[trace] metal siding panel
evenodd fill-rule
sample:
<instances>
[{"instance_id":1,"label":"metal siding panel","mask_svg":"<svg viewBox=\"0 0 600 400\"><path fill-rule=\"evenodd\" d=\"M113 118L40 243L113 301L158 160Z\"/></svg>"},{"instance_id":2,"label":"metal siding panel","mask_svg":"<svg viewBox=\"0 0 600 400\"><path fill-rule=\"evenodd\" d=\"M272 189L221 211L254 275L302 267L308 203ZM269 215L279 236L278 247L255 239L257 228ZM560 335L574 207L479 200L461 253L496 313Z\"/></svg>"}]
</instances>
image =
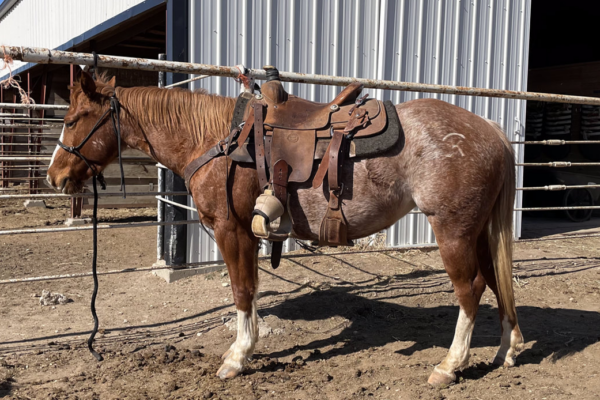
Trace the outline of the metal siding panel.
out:
<instances>
[{"instance_id":1,"label":"metal siding panel","mask_svg":"<svg viewBox=\"0 0 600 400\"><path fill-rule=\"evenodd\" d=\"M69 0L23 0L14 7L11 11L0 23L0 45L27 46L55 48L82 34L109 19L143 2L143 0L115 0L93 1ZM27 64L15 60L13 70ZM30 23L36 21L35 25Z\"/></svg>"},{"instance_id":2,"label":"metal siding panel","mask_svg":"<svg viewBox=\"0 0 600 400\"><path fill-rule=\"evenodd\" d=\"M222 2L203 1L196 9L195 23L196 47L191 53L200 57L190 61L214 64L233 65L245 62L247 67L258 68L271 63L282 70L311 73L505 89L526 90L526 82L531 0L375 0L371 1L351 0L253 0ZM391 99L397 103L420 97L438 97L501 123L510 139L516 140L524 135L525 102L516 100L475 98L466 96L442 95L366 90L372 96L382 99ZM433 243L435 238L424 215L410 214L388 229L387 242L390 246ZM315 101L324 101L339 93L340 88L314 85L285 84L291 92ZM215 4L226 8L221 45L227 55L222 61L217 58L213 29L217 18ZM221 94L235 96L240 90L233 80L224 79L229 82L220 88ZM216 77L195 82L194 87L201 87L216 93L219 89L214 83ZM200 251L214 251L214 245L201 240ZM284 252L296 248L295 242L289 241L284 245ZM515 222L516 234L520 234L520 215ZM202 256L190 254L190 262L197 261ZM522 167L518 171L518 186L522 181ZM521 196L519 192L516 204L521 205ZM265 255L269 251L265 245L261 251ZM517 152L518 159L522 161L522 152Z\"/></svg>"}]
</instances>

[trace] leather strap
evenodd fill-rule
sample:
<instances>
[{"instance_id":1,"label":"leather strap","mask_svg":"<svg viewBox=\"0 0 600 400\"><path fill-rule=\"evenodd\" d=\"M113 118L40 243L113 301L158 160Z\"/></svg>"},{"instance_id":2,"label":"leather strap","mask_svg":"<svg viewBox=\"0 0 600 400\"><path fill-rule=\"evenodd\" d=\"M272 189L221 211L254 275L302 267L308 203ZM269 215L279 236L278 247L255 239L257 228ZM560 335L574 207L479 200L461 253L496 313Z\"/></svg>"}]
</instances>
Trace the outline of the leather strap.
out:
<instances>
[{"instance_id":1,"label":"leather strap","mask_svg":"<svg viewBox=\"0 0 600 400\"><path fill-rule=\"evenodd\" d=\"M329 148L328 176L329 192L329 201L327 211L321 223L319 234L319 246L326 246L347 245L347 222L343 213L340 198L343 191L343 186L340 187L340 180L343 164L345 151L345 136L342 130L334 130L332 139Z\"/></svg>"},{"instance_id":2,"label":"leather strap","mask_svg":"<svg viewBox=\"0 0 600 400\"><path fill-rule=\"evenodd\" d=\"M255 150L256 164L260 188L262 192L268 183L265 164L264 128L263 123L264 123L263 114L264 106L260 103L254 103L254 128Z\"/></svg>"},{"instance_id":3,"label":"leather strap","mask_svg":"<svg viewBox=\"0 0 600 400\"><path fill-rule=\"evenodd\" d=\"M273 269L277 269L280 264L281 258L283 241L276 241L276 242L272 242L271 259L271 265Z\"/></svg>"},{"instance_id":4,"label":"leather strap","mask_svg":"<svg viewBox=\"0 0 600 400\"><path fill-rule=\"evenodd\" d=\"M344 136L343 131L338 130L334 130L333 137L330 144L329 156L328 177L329 189L335 191L340 190L339 179L338 177L343 163L343 142Z\"/></svg>"},{"instance_id":5,"label":"leather strap","mask_svg":"<svg viewBox=\"0 0 600 400\"><path fill-rule=\"evenodd\" d=\"M278 160L273 167L273 173L272 177L273 189L275 197L279 200L285 208L287 204L287 189L289 173L289 167L288 163L284 160Z\"/></svg>"},{"instance_id":6,"label":"leather strap","mask_svg":"<svg viewBox=\"0 0 600 400\"><path fill-rule=\"evenodd\" d=\"M186 186L190 191L190 181L194 174L202 167L215 158L217 158L225 154L221 144L221 141L207 152L202 155L188 164L184 170L184 177Z\"/></svg>"},{"instance_id":7,"label":"leather strap","mask_svg":"<svg viewBox=\"0 0 600 400\"><path fill-rule=\"evenodd\" d=\"M238 145L238 146L242 146L246 141L253 127L255 122L254 114L254 110L253 106L250 110L248 117L246 120L239 137L237 141Z\"/></svg>"},{"instance_id":8,"label":"leather strap","mask_svg":"<svg viewBox=\"0 0 600 400\"><path fill-rule=\"evenodd\" d=\"M329 167L329 154L331 147L331 139L327 148L324 154L320 164L314 178L313 177L312 188L316 189L321 186L321 185Z\"/></svg>"},{"instance_id":9,"label":"leather strap","mask_svg":"<svg viewBox=\"0 0 600 400\"><path fill-rule=\"evenodd\" d=\"M271 171L272 171L272 165L271 153L272 141L273 137L269 135L265 136L265 155L267 168Z\"/></svg>"}]
</instances>

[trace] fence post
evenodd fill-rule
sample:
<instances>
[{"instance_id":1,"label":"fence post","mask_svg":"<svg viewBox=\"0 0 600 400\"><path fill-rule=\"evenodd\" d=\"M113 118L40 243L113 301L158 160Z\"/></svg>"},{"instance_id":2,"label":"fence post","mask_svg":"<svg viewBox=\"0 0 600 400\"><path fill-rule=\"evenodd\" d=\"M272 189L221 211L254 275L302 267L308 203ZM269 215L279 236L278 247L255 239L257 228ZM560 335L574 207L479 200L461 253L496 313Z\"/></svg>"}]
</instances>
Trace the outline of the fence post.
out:
<instances>
[{"instance_id":1,"label":"fence post","mask_svg":"<svg viewBox=\"0 0 600 400\"><path fill-rule=\"evenodd\" d=\"M164 259L164 233L165 229L164 226L160 225L157 228L157 263ZM164 192L165 170L162 165L158 164L157 172L158 170L158 192ZM157 204L157 222L164 222L164 203L158 199ZM165 86L165 74L163 71L159 71L158 76L158 87L161 88ZM166 60L166 54L162 53L158 55L158 60Z\"/></svg>"},{"instance_id":2,"label":"fence post","mask_svg":"<svg viewBox=\"0 0 600 400\"><path fill-rule=\"evenodd\" d=\"M167 54L167 59L173 61L188 62L188 11L189 5L187 0L181 1L167 0L167 36L166 40ZM185 264L187 256L187 225L170 225L165 227L164 234L164 259L167 266L174 266ZM164 191L187 191L184 180L170 170L166 170L164 178ZM187 211L175 206L164 204L164 218L166 222L171 222L187 220ZM167 85L187 79L185 74L167 73ZM167 196L167 199L180 204L187 205L187 195L185 196ZM188 85L182 85L185 89Z\"/></svg>"}]
</instances>

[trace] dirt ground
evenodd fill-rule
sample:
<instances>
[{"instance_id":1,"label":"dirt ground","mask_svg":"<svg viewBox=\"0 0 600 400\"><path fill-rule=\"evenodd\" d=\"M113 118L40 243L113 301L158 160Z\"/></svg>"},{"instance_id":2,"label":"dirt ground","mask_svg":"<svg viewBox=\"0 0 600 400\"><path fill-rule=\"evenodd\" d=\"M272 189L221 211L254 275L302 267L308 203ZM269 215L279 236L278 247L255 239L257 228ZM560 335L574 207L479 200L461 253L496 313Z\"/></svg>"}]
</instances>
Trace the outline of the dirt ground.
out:
<instances>
[{"instance_id":1,"label":"dirt ground","mask_svg":"<svg viewBox=\"0 0 600 400\"><path fill-rule=\"evenodd\" d=\"M260 271L262 297L259 301L262 335L246 374L226 382L215 377L221 355L234 340L235 312L227 275L219 271L167 284L149 272L101 276L97 306L102 328L95 345L106 359L97 363L84 344L93 323L88 306L93 282L90 277L0 285L0 399L351 399L367 397L384 399L597 399L600 391L600 291L599 238L565 238L558 240L517 243L515 264L515 287L520 323L527 344L513 369L495 368L490 364L501 339L495 299L489 290L484 293L473 338L470 365L458 374L459 382L446 388L430 388L426 382L435 364L443 359L451 342L458 313L456 300L437 251L355 252L340 254L339 249L320 257L298 252L299 257L286 259L274 272L265 260ZM92 233L88 232L0 236L0 280L90 271ZM155 228L99 231L99 271L149 266L155 261ZM0 202L0 230L61 224L69 212L64 201L49 202L50 209L24 209L19 202ZM101 221L139 221L151 219L154 209L125 211L100 210ZM63 294L73 301L55 306L41 306L38 298L44 290Z\"/></svg>"}]
</instances>

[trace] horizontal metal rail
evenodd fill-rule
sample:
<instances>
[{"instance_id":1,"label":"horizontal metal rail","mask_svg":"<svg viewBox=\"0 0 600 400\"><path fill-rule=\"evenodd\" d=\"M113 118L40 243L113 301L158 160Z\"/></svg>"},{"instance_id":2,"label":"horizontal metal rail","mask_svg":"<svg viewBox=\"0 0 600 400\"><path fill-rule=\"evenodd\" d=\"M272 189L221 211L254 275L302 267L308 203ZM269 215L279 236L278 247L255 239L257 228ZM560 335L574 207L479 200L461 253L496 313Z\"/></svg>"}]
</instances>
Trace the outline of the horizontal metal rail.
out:
<instances>
[{"instance_id":1,"label":"horizontal metal rail","mask_svg":"<svg viewBox=\"0 0 600 400\"><path fill-rule=\"evenodd\" d=\"M0 103L0 109L19 109L42 110L66 110L70 109L68 105L63 105L41 104L29 104L7 103ZM0 50L0 54L3 52Z\"/></svg>"},{"instance_id":2,"label":"horizontal metal rail","mask_svg":"<svg viewBox=\"0 0 600 400\"><path fill-rule=\"evenodd\" d=\"M529 167L533 166L540 167L544 167L565 168L569 167L588 166L600 166L600 162L548 162L546 163L517 163L516 166L520 166Z\"/></svg>"},{"instance_id":3,"label":"horizontal metal rail","mask_svg":"<svg viewBox=\"0 0 600 400\"><path fill-rule=\"evenodd\" d=\"M549 185L537 187L528 187L516 188L516 190L521 191L562 191L572 189L593 189L600 188L600 184L596 184L592 185Z\"/></svg>"},{"instance_id":4,"label":"horizontal metal rail","mask_svg":"<svg viewBox=\"0 0 600 400\"><path fill-rule=\"evenodd\" d=\"M290 82L344 86L354 82L360 82L367 88L462 95L516 99L564 103L600 105L600 98L502 90L430 84L380 80L350 77L343 77L280 71L280 80ZM128 57L97 55L97 67L170 72L198 75L205 75L229 77L237 77L240 72L236 66L221 66ZM36 47L4 46L0 50L0 56L9 56L16 60L42 64L72 64L94 66L94 56L90 53L82 53L62 51ZM262 69L253 69L248 72L254 79L266 80L266 71Z\"/></svg>"},{"instance_id":5,"label":"horizontal metal rail","mask_svg":"<svg viewBox=\"0 0 600 400\"><path fill-rule=\"evenodd\" d=\"M514 208L514 211L544 211L567 210L595 210L600 209L600 206L575 206L571 207L545 207L523 208Z\"/></svg>"},{"instance_id":6,"label":"horizontal metal rail","mask_svg":"<svg viewBox=\"0 0 600 400\"><path fill-rule=\"evenodd\" d=\"M44 146L52 144L52 145L56 145L56 141L45 141L47 142L43 142L35 143L37 142L25 143L21 143L17 142L11 143L0 143L0 147L13 146L22 146L20 147L27 146L29 147L34 146ZM41 136L41 135L33 133L31 134L24 134L24 136L30 136L33 138Z\"/></svg>"},{"instance_id":7,"label":"horizontal metal rail","mask_svg":"<svg viewBox=\"0 0 600 400\"><path fill-rule=\"evenodd\" d=\"M600 144L600 140L558 140L550 139L552 140L532 141L512 141L509 143L513 144L536 145L548 145L553 146L573 144Z\"/></svg>"},{"instance_id":8,"label":"horizontal metal rail","mask_svg":"<svg viewBox=\"0 0 600 400\"><path fill-rule=\"evenodd\" d=\"M0 161L51 161L51 156L0 156ZM138 162L155 162L151 158L141 157L123 157L122 160L129 163Z\"/></svg>"},{"instance_id":9,"label":"horizontal metal rail","mask_svg":"<svg viewBox=\"0 0 600 400\"><path fill-rule=\"evenodd\" d=\"M23 176L25 177L13 177L7 178L9 177L4 178L0 178L0 181L14 182L23 181L42 180L44 180L47 178L45 177L29 177Z\"/></svg>"},{"instance_id":10,"label":"horizontal metal rail","mask_svg":"<svg viewBox=\"0 0 600 400\"><path fill-rule=\"evenodd\" d=\"M24 113L0 113L0 117L29 117L29 115Z\"/></svg>"},{"instance_id":11,"label":"horizontal metal rail","mask_svg":"<svg viewBox=\"0 0 600 400\"><path fill-rule=\"evenodd\" d=\"M0 129L30 129L34 130L47 129L55 129L62 128L64 124L46 124L42 125L24 124L0 124Z\"/></svg>"},{"instance_id":12,"label":"horizontal metal rail","mask_svg":"<svg viewBox=\"0 0 600 400\"><path fill-rule=\"evenodd\" d=\"M0 136L11 137L33 137L50 138L54 138L58 139L60 135L59 133L41 133L33 132L29 133L19 132L0 132ZM24 145L26 143L13 143L11 144L3 144L6 145L18 145L22 144Z\"/></svg>"},{"instance_id":13,"label":"horizontal metal rail","mask_svg":"<svg viewBox=\"0 0 600 400\"><path fill-rule=\"evenodd\" d=\"M34 117L9 117L5 115L6 116L0 117L0 120L4 120L23 121L38 121L45 122L43 121L52 122L61 122L65 120L61 118Z\"/></svg>"},{"instance_id":14,"label":"horizontal metal rail","mask_svg":"<svg viewBox=\"0 0 600 400\"><path fill-rule=\"evenodd\" d=\"M7 195L0 195L0 199L57 199L65 198L63 199L78 198L92 198L94 193L81 193L72 195L68 194L53 193L51 194L29 194ZM171 196L188 195L188 192L135 192L131 193L127 192L127 197L162 196ZM99 192L98 197L122 197L122 192L113 192L105 193Z\"/></svg>"},{"instance_id":15,"label":"horizontal metal rail","mask_svg":"<svg viewBox=\"0 0 600 400\"><path fill-rule=\"evenodd\" d=\"M185 80L174 83L173 84L164 86L164 88L171 88L179 86L195 81L204 79L210 77L210 75L202 75L200 76Z\"/></svg>"},{"instance_id":16,"label":"horizontal metal rail","mask_svg":"<svg viewBox=\"0 0 600 400\"><path fill-rule=\"evenodd\" d=\"M83 226L59 228L38 228L22 229L4 230L0 231L0 236L23 234L32 234L55 233L61 232L84 231L91 230L94 228L90 225L88 226ZM199 220L190 220L186 221L162 222L134 223L110 224L98 224L97 229L112 229L135 228L157 226L183 225L199 223Z\"/></svg>"},{"instance_id":17,"label":"horizontal metal rail","mask_svg":"<svg viewBox=\"0 0 600 400\"><path fill-rule=\"evenodd\" d=\"M158 194L155 198L160 201L173 206L188 210L193 211L197 213L197 209L193 207L187 206L164 198L159 195Z\"/></svg>"},{"instance_id":18,"label":"horizontal metal rail","mask_svg":"<svg viewBox=\"0 0 600 400\"><path fill-rule=\"evenodd\" d=\"M66 279L80 278L92 276L92 272L85 272L79 273L57 275L21 278L0 280L0 285L3 284L20 283ZM118 270L101 271L96 273L98 276L103 275L108 275L138 272L149 272L159 270L163 270L173 268L170 266L160 266L158 267L151 267L129 268ZM178 270L192 269L192 268L196 269L200 266L206 266L208 271L212 272L212 268L209 266L218 267L225 267L225 263L222 261L211 261L209 262L203 262L187 264L182 269L178 265Z\"/></svg>"}]
</instances>

